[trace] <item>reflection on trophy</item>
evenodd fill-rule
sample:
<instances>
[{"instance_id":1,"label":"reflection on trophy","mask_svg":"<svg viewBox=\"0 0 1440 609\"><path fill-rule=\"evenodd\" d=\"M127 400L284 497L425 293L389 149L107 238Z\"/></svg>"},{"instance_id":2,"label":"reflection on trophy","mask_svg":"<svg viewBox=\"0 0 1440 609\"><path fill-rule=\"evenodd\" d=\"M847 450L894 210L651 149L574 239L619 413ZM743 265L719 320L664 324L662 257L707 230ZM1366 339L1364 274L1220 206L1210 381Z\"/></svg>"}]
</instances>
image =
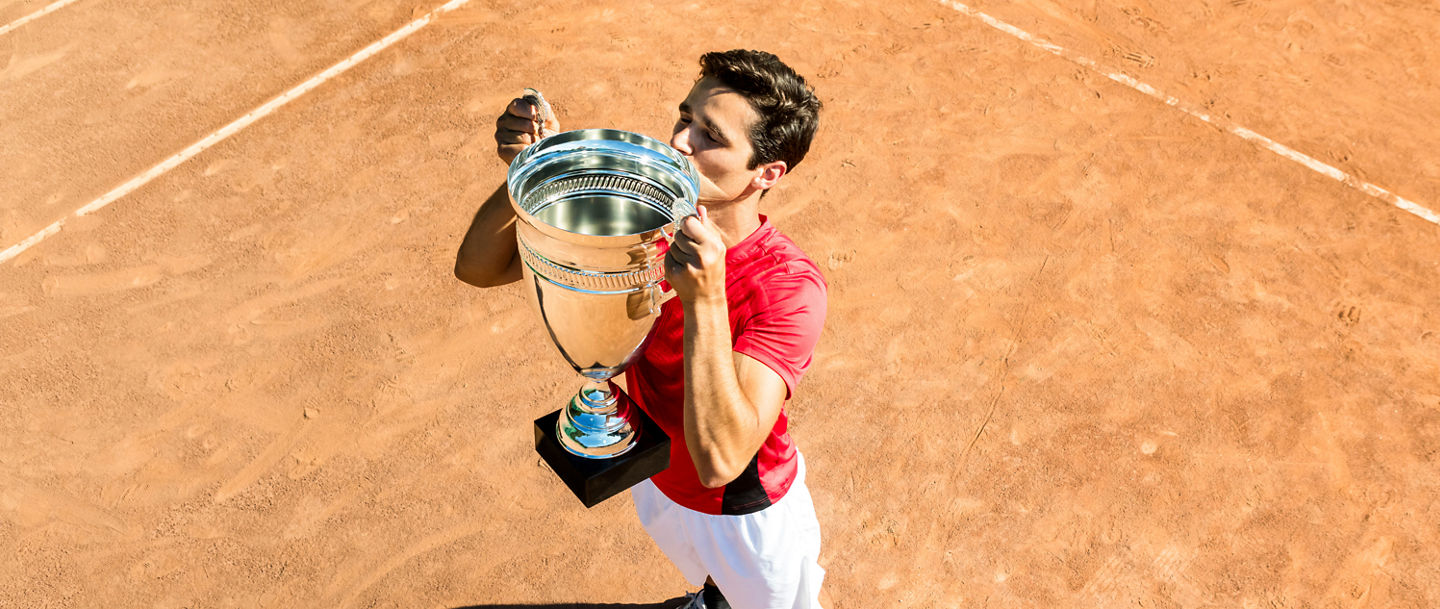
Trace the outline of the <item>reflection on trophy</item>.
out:
<instances>
[{"instance_id":1,"label":"reflection on trophy","mask_svg":"<svg viewBox=\"0 0 1440 609\"><path fill-rule=\"evenodd\" d=\"M641 354L663 303L674 294L660 287L664 277L662 241L672 238L682 218L695 212L699 176L688 160L663 142L638 134L610 129L586 129L551 136L523 150L511 164L506 181L518 219L516 232L526 285L557 350L584 379L584 385L563 409L536 420L536 450L588 508L669 466L669 437L622 393L611 390L611 380Z\"/></svg>"}]
</instances>

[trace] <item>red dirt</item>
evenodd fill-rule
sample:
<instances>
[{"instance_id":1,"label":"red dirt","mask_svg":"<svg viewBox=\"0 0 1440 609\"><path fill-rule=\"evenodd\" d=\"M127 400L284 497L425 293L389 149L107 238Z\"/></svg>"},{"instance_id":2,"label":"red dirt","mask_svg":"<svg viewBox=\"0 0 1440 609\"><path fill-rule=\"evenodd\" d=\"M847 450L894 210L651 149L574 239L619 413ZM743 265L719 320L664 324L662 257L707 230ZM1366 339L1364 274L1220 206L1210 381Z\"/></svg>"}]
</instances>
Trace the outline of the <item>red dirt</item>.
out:
<instances>
[{"instance_id":1,"label":"red dirt","mask_svg":"<svg viewBox=\"0 0 1440 609\"><path fill-rule=\"evenodd\" d=\"M529 421L555 408L577 386L518 289L474 290L450 277L454 250L475 207L504 177L490 140L494 115L526 85L546 92L567 128L612 127L665 135L704 50L768 48L810 76L827 107L812 156L766 200L766 213L823 267L830 285L830 320L814 364L789 407L825 535L823 562L834 607L1440 607L1440 281L1440 228L933 2L529 3L475 1L101 211L79 220L0 268L0 607L490 607L657 602L683 593L686 584L639 528L624 495L587 511L538 463ZM8 247L440 3L396 0L244 3L223 7L171 0L82 0L0 38L0 247ZM1440 14L1426 3L1205 0L1177 9L1140 0L982 3L976 7L1420 203L1440 206L1440 157L1436 157ZM49 3L0 1L1 24Z\"/></svg>"}]
</instances>

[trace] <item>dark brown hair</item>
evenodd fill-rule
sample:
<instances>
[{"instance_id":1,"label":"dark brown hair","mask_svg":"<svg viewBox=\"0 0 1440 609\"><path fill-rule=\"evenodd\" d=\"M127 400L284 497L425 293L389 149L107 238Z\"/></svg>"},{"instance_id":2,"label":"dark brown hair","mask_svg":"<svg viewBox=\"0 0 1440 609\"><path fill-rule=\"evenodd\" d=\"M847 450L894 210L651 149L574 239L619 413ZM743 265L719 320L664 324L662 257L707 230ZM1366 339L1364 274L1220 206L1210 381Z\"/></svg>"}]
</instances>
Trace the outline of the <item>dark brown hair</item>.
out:
<instances>
[{"instance_id":1,"label":"dark brown hair","mask_svg":"<svg viewBox=\"0 0 1440 609\"><path fill-rule=\"evenodd\" d=\"M758 116L749 136L754 152L749 163L749 168L778 160L784 161L789 169L793 169L806 156L816 130L821 103L802 77L770 52L737 49L728 51L707 53L700 58L701 78L711 77L745 97Z\"/></svg>"}]
</instances>

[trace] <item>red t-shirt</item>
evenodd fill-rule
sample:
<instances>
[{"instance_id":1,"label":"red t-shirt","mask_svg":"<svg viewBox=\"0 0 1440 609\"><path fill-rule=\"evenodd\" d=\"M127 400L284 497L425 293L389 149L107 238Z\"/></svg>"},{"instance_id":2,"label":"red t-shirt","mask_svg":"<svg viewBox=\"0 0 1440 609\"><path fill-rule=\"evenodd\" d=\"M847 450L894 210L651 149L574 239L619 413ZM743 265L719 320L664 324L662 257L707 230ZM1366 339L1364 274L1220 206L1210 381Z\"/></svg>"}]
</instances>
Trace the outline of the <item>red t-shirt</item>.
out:
<instances>
[{"instance_id":1,"label":"red t-shirt","mask_svg":"<svg viewBox=\"0 0 1440 609\"><path fill-rule=\"evenodd\" d=\"M683 308L678 297L665 303L643 355L626 370L627 393L671 438L670 468L650 478L667 497L688 509L711 514L745 514L762 510L785 495L796 477L798 463L796 449L787 428L787 415L783 407L771 432L745 471L725 487L710 489L700 483L686 444L684 428ZM792 242L761 216L761 227L726 252L726 290L734 349L770 367L786 382L788 398L811 361L826 316L826 284L817 266Z\"/></svg>"}]
</instances>

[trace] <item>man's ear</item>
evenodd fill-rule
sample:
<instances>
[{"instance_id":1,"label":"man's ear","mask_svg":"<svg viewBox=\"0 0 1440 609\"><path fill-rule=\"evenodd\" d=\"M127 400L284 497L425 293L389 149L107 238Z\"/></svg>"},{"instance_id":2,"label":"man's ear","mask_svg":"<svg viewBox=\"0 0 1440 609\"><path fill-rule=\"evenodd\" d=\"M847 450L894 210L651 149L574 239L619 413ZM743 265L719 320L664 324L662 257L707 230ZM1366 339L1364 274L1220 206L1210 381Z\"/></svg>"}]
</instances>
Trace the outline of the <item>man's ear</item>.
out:
<instances>
[{"instance_id":1,"label":"man's ear","mask_svg":"<svg viewBox=\"0 0 1440 609\"><path fill-rule=\"evenodd\" d=\"M766 190L774 186L788 171L788 167L784 161L777 160L761 165L756 168L758 172L752 180L752 186L759 190Z\"/></svg>"}]
</instances>

